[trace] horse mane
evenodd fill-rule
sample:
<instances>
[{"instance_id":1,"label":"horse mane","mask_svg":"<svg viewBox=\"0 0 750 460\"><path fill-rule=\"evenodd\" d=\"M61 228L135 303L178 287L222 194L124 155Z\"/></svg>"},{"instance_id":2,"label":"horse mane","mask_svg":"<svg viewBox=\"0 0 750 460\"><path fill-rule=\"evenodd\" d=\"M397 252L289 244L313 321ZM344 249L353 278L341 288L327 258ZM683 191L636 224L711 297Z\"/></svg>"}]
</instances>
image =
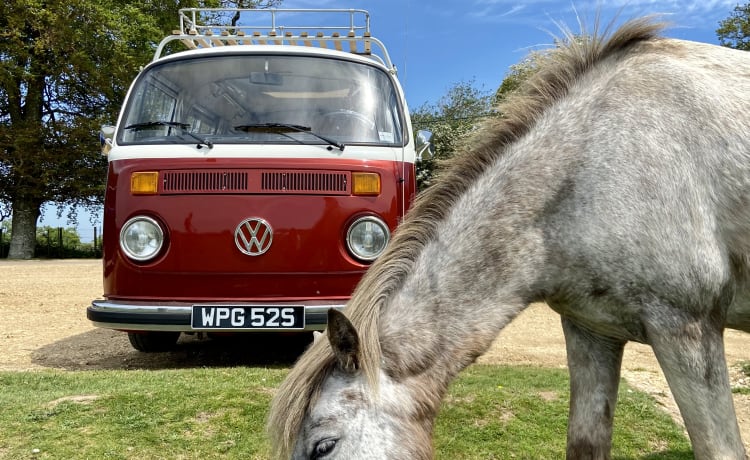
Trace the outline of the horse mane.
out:
<instances>
[{"instance_id":1,"label":"horse mane","mask_svg":"<svg viewBox=\"0 0 750 460\"><path fill-rule=\"evenodd\" d=\"M579 36L562 27L563 40L558 40L558 46L538 57L536 72L498 106L499 116L487 120L479 131L482 136L475 136L452 159L447 161L434 184L418 195L406 217L395 233L385 253L370 267L354 292L345 312L358 331L361 345L360 367L373 389L377 390L382 357L379 335L379 315L390 296L401 287L422 249L435 235L437 224L444 219L454 203L471 185L504 151L506 147L527 133L546 109L566 95L571 87L585 73L599 62L624 51L641 42L656 39L665 26L651 16L629 20L612 33L610 24L600 35L598 20L592 34ZM268 424L274 458L289 458L309 407L317 401L324 381L334 370L335 362L327 337L315 341L295 365L278 390L272 404Z\"/></svg>"}]
</instances>

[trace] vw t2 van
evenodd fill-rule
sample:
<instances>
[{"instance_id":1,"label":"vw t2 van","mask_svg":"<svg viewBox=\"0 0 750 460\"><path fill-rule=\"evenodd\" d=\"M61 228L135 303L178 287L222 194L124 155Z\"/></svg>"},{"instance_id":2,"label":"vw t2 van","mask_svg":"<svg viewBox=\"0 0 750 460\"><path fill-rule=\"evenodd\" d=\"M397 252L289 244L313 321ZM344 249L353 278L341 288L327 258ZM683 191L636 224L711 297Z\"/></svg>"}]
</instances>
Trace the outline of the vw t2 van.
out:
<instances>
[{"instance_id":1,"label":"vw t2 van","mask_svg":"<svg viewBox=\"0 0 750 460\"><path fill-rule=\"evenodd\" d=\"M325 329L327 309L343 309L361 276L384 249L415 195L415 144L405 98L385 46L370 34L370 16L364 10L301 10L185 9L179 11L179 28L160 42L153 61L144 67L130 87L116 126L102 129L103 151L109 156L103 227L103 298L92 301L86 316L97 326L127 332L132 346L141 351L162 351L174 346L181 333L305 332ZM222 25L221 18L233 17L230 25Z\"/></svg>"}]
</instances>

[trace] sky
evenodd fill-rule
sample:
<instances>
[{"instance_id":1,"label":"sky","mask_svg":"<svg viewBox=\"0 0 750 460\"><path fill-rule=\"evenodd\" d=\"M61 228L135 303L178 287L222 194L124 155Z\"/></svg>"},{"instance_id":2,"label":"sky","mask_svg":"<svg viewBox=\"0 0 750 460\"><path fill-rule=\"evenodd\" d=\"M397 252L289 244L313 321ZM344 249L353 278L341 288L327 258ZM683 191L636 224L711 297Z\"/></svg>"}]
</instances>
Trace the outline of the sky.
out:
<instances>
[{"instance_id":1,"label":"sky","mask_svg":"<svg viewBox=\"0 0 750 460\"><path fill-rule=\"evenodd\" d=\"M670 25L663 35L669 37L718 44L716 33L719 21L728 18L740 0L679 0L671 1L637 0L589 1L524 0L374 0L283 0L281 8L325 8L364 9L369 11L372 35L382 41L398 70L398 76L411 109L435 103L457 83L466 82L483 91L494 92L500 85L510 66L522 60L530 51L550 48L563 23L575 33L581 30L579 23L592 27L598 14L603 25L649 14L660 14ZM101 214L90 215L82 210L79 215L78 229L84 241L90 240L94 225L101 225ZM65 216L58 220L54 209L46 209L40 225L70 227Z\"/></svg>"},{"instance_id":2,"label":"sky","mask_svg":"<svg viewBox=\"0 0 750 460\"><path fill-rule=\"evenodd\" d=\"M493 92L499 87L510 66L518 62L532 50L549 48L560 31L559 24L564 24L574 32L580 32L579 20L592 27L598 11L604 26L616 18L621 21L648 14L661 14L671 25L664 34L670 37L717 44L716 30L719 21L729 16L739 0L687 0L665 1L643 0L583 1L531 0L379 0L375 1L353 0L283 0L282 8L349 8L364 9L370 12L372 35L384 42L394 63L411 109L417 109L425 103L434 103L456 83L473 81L477 88Z\"/></svg>"}]
</instances>

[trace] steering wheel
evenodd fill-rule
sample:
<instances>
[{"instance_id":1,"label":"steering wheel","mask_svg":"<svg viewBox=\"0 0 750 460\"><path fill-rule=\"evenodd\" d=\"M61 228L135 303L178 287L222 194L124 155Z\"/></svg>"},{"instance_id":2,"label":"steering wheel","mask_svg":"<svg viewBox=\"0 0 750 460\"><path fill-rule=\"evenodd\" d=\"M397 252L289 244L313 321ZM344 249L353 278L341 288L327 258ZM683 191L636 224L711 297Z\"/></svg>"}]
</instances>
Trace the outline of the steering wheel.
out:
<instances>
[{"instance_id":1,"label":"steering wheel","mask_svg":"<svg viewBox=\"0 0 750 460\"><path fill-rule=\"evenodd\" d=\"M325 113L321 116L320 133L335 136L343 140L356 141L375 141L379 140L379 135L374 120L363 114L355 111L342 109Z\"/></svg>"}]
</instances>

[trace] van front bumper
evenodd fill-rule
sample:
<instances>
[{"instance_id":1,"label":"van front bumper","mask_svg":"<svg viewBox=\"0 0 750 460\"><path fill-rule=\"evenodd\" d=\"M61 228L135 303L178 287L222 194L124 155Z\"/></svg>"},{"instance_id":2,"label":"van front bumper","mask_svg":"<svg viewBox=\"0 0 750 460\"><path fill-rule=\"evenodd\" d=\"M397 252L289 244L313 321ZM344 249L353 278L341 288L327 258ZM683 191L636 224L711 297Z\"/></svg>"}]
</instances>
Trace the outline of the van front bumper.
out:
<instances>
[{"instance_id":1,"label":"van front bumper","mask_svg":"<svg viewBox=\"0 0 750 460\"><path fill-rule=\"evenodd\" d=\"M170 331L193 332L291 332L324 330L327 323L327 311L332 308L343 310L346 303L340 300L328 301L324 300L276 303L276 302L191 303L175 302L149 302L94 300L87 310L87 318L97 327L127 331ZM221 308L243 309L257 307L272 309L282 309L289 306L302 306L304 310L304 326L295 328L273 327L246 328L224 327L194 328L191 323L193 307L208 305Z\"/></svg>"}]
</instances>

